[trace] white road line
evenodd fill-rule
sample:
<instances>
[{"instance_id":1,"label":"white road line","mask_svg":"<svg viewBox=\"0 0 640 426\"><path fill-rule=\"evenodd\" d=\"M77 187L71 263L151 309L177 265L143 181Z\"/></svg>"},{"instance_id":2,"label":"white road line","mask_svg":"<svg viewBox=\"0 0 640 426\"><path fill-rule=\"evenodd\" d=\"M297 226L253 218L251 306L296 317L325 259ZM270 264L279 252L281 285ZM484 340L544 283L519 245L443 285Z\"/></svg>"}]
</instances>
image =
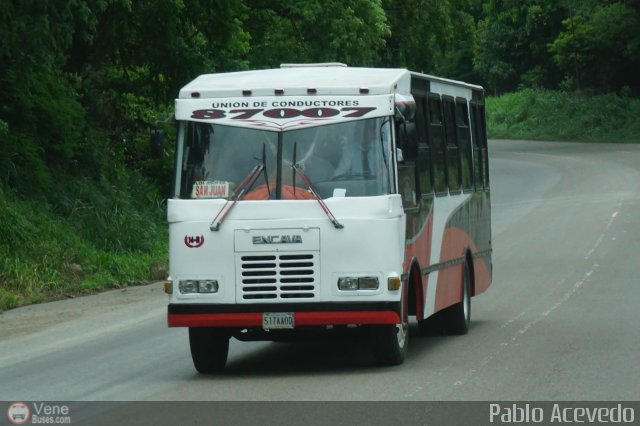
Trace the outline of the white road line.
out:
<instances>
[{"instance_id":1,"label":"white road line","mask_svg":"<svg viewBox=\"0 0 640 426\"><path fill-rule=\"evenodd\" d=\"M584 257L585 260L588 260L601 244L609 229L612 226L613 222L618 215L620 210L616 210L612 215L606 226L604 230L590 250L588 251ZM618 208L620 207L621 203L619 203Z\"/></svg>"},{"instance_id":2,"label":"white road line","mask_svg":"<svg viewBox=\"0 0 640 426\"><path fill-rule=\"evenodd\" d=\"M500 343L498 349L481 361L477 368L468 371L465 376L453 383L453 386L461 386L480 370L491 362L501 353L515 342L534 326L547 317L554 311L560 307L568 301L584 284L593 274L599 266L596 262L589 271L585 273L581 279L574 283L570 290L562 296L560 300L554 304L548 309L543 312L536 318L526 324L510 337ZM510 324L525 314L524 311L501 326L503 328ZM564 278L556 284L560 285L567 280Z\"/></svg>"}]
</instances>

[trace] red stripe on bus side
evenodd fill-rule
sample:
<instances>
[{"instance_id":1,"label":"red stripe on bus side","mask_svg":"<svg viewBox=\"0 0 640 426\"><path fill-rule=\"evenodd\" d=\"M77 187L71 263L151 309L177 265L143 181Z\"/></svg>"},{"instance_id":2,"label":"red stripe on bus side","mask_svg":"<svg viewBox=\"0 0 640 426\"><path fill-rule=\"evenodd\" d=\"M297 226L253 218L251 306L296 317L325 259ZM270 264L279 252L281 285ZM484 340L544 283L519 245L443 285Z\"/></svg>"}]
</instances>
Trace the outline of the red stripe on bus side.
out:
<instances>
[{"instance_id":1,"label":"red stripe on bus side","mask_svg":"<svg viewBox=\"0 0 640 426\"><path fill-rule=\"evenodd\" d=\"M445 229L441 250L441 264L446 264L446 262L459 259L460 263L439 269L435 298L434 312L436 312L461 301L462 296L461 287L464 259L468 248L473 255L479 252L470 236L462 229L455 227L449 227ZM491 274L486 259L482 257L475 257L472 262L472 267L474 291L473 296L478 295L486 291L491 282Z\"/></svg>"},{"instance_id":2,"label":"red stripe on bus side","mask_svg":"<svg viewBox=\"0 0 640 426\"><path fill-rule=\"evenodd\" d=\"M421 232L414 241L405 246L405 251L404 272L407 273L410 266L410 262L415 258L418 262L420 267L422 268L430 264L430 257L432 241L433 221L434 213L432 208L425 222L427 222Z\"/></svg>"},{"instance_id":3,"label":"red stripe on bus side","mask_svg":"<svg viewBox=\"0 0 640 426\"><path fill-rule=\"evenodd\" d=\"M413 259L417 260L420 269L430 264L430 256L431 252L434 212L432 207L422 231L413 242L405 246L404 272L411 274L409 268ZM427 294L428 276L419 272L420 284L420 288L416 292L416 315L417 319L423 319L425 296Z\"/></svg>"},{"instance_id":4,"label":"red stripe on bus side","mask_svg":"<svg viewBox=\"0 0 640 426\"><path fill-rule=\"evenodd\" d=\"M438 311L461 301L462 297L461 287L463 268L463 262L439 271L435 300L435 311ZM467 233L462 229L454 227L445 228L441 251L441 262L452 259L463 258L468 247L472 253L478 252L475 245Z\"/></svg>"}]
</instances>

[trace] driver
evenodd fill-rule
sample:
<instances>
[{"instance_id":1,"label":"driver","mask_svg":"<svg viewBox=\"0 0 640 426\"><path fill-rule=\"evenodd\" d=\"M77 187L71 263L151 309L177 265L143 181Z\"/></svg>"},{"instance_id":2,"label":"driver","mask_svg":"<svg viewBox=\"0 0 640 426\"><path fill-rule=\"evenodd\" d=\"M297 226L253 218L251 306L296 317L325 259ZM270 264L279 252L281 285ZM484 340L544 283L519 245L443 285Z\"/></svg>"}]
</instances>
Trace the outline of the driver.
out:
<instances>
[{"instance_id":1,"label":"driver","mask_svg":"<svg viewBox=\"0 0 640 426\"><path fill-rule=\"evenodd\" d=\"M375 122L363 122L364 131L360 132L362 136L360 141L349 141L344 135L341 140L342 154L333 176L334 178L354 176L361 177L371 174L370 166L373 164L371 161L373 141L375 140Z\"/></svg>"}]
</instances>

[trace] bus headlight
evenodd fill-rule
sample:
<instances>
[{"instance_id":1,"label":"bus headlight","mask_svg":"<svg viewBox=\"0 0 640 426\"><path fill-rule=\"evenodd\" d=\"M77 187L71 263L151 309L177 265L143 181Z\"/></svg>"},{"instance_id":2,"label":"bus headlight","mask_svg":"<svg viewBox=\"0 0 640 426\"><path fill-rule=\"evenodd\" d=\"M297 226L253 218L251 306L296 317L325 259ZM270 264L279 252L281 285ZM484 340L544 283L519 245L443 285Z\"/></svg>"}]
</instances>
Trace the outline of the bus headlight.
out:
<instances>
[{"instance_id":1,"label":"bus headlight","mask_svg":"<svg viewBox=\"0 0 640 426\"><path fill-rule=\"evenodd\" d=\"M379 282L377 277L371 276L367 276L369 277L360 277L358 280L358 286L360 290L377 290L379 287Z\"/></svg>"},{"instance_id":2,"label":"bus headlight","mask_svg":"<svg viewBox=\"0 0 640 426\"><path fill-rule=\"evenodd\" d=\"M219 289L219 285L217 280L179 280L179 290L181 294L208 293L217 293Z\"/></svg>"},{"instance_id":3,"label":"bus headlight","mask_svg":"<svg viewBox=\"0 0 640 426\"><path fill-rule=\"evenodd\" d=\"M219 288L217 280L203 280L198 282L198 289L199 293L217 293Z\"/></svg>"},{"instance_id":4,"label":"bus headlight","mask_svg":"<svg viewBox=\"0 0 640 426\"><path fill-rule=\"evenodd\" d=\"M179 283L179 290L181 294L197 293L198 286L197 281L193 280L180 280Z\"/></svg>"},{"instance_id":5,"label":"bus headlight","mask_svg":"<svg viewBox=\"0 0 640 426\"><path fill-rule=\"evenodd\" d=\"M344 291L367 290L377 290L379 287L379 281L377 277L373 276L367 276L363 277L340 277L338 280L338 286L339 290Z\"/></svg>"},{"instance_id":6,"label":"bus headlight","mask_svg":"<svg viewBox=\"0 0 640 426\"><path fill-rule=\"evenodd\" d=\"M355 277L340 277L338 281L338 286L339 290L346 291L353 291L358 289L358 279Z\"/></svg>"}]
</instances>

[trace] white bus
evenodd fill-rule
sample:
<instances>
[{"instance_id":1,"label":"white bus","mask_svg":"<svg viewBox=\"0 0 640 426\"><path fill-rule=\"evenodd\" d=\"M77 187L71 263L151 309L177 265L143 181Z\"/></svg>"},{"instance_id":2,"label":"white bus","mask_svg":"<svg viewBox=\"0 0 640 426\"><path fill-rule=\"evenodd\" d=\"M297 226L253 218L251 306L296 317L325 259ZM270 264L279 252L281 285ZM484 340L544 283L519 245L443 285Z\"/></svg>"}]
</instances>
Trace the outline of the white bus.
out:
<instances>
[{"instance_id":1,"label":"white bus","mask_svg":"<svg viewBox=\"0 0 640 426\"><path fill-rule=\"evenodd\" d=\"M170 244L170 277L164 288L169 295L168 326L188 327L191 353L196 370L204 374L224 370L231 336L242 341L287 339L345 330L364 333L379 364L396 366L404 361L409 339L409 317L415 317L421 331L442 331L454 334L466 334L470 319L470 298L485 291L491 283L490 198L483 87L398 69L357 68L334 64L286 64L277 69L202 75L182 88L174 105L178 128L174 186L168 209Z\"/></svg>"}]
</instances>

